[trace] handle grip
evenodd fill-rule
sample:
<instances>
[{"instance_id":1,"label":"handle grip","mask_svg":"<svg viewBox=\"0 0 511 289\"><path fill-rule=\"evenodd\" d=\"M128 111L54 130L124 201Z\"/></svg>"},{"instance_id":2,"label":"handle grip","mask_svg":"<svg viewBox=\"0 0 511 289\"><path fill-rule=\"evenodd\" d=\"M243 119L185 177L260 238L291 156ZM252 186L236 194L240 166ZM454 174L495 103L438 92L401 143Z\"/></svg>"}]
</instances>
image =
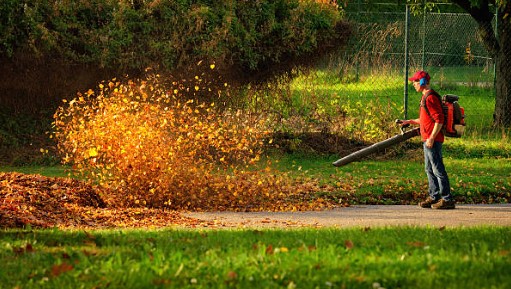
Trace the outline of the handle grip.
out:
<instances>
[{"instance_id":1,"label":"handle grip","mask_svg":"<svg viewBox=\"0 0 511 289\"><path fill-rule=\"evenodd\" d=\"M401 125L400 129L402 134L404 134L406 130L406 129L410 127L410 125L408 122L407 124ZM405 121L398 119L396 119L395 122L397 124L401 124Z\"/></svg>"}]
</instances>

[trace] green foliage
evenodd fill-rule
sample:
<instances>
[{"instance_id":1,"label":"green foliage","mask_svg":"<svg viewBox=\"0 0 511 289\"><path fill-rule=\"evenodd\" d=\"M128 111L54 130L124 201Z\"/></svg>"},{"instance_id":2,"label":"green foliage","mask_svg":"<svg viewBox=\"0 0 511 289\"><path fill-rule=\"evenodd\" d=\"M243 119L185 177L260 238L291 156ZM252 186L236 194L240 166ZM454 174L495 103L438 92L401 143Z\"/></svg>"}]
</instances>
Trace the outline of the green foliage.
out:
<instances>
[{"instance_id":1,"label":"green foliage","mask_svg":"<svg viewBox=\"0 0 511 289\"><path fill-rule=\"evenodd\" d=\"M3 15L0 19L0 51L8 55L8 56L12 56L13 52L15 48L20 46L26 39L25 31L25 26L23 22L23 18L18 16L22 14L23 7L18 0L5 0L0 3L0 15Z\"/></svg>"},{"instance_id":2,"label":"green foliage","mask_svg":"<svg viewBox=\"0 0 511 289\"><path fill-rule=\"evenodd\" d=\"M83 64L91 64L125 70L139 70L149 66L172 70L194 63L199 59L213 59L225 66L226 70L235 67L237 73L268 69L271 65L309 54L334 41L341 41L346 35L338 31L341 15L335 6L322 4L311 1L288 0L268 1L174 1L166 0L146 2L140 7L135 7L128 1L104 0L85 1L7 0L0 4L2 19L0 23L0 53L11 56L16 52L29 51L42 56L59 57L66 61Z\"/></svg>"},{"instance_id":3,"label":"green foliage","mask_svg":"<svg viewBox=\"0 0 511 289\"><path fill-rule=\"evenodd\" d=\"M389 99L387 103L381 101L377 99L365 99L354 102L347 102L341 106L346 115L344 123L342 127L345 132L352 136L353 138L370 142L380 141L389 137L394 133L395 135L395 127L394 120L399 111L398 105Z\"/></svg>"}]
</instances>

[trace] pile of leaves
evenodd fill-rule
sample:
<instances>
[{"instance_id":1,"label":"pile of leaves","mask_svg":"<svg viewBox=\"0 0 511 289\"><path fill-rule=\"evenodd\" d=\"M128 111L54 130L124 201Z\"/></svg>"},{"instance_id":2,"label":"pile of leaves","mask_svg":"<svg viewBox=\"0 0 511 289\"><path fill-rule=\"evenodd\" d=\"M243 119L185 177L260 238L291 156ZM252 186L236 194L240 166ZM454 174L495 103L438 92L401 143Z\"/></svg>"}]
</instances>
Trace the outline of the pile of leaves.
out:
<instances>
[{"instance_id":1,"label":"pile of leaves","mask_svg":"<svg viewBox=\"0 0 511 289\"><path fill-rule=\"evenodd\" d=\"M0 173L0 228L19 228L23 227L46 228L50 227L71 228L151 227L180 226L192 227L209 225L200 220L182 216L181 211L162 208L130 207L119 206L119 202L110 191L106 188L75 179L65 178L46 177L39 175L29 175L18 173ZM197 210L211 209L211 205L218 206L217 209L244 210L308 210L332 207L333 203L321 198L316 198L306 192L317 188L305 183L300 185L301 191L285 198L278 196L254 201L251 207L241 206L235 203L228 205L226 200L221 199L225 206L199 202L195 206Z\"/></svg>"},{"instance_id":2,"label":"pile of leaves","mask_svg":"<svg viewBox=\"0 0 511 289\"><path fill-rule=\"evenodd\" d=\"M197 220L183 217L180 213L173 211L158 210L143 208L118 208L110 206L101 196L101 188L82 181L68 178L51 178L38 175L28 175L17 173L0 173L0 228L33 227L43 228L48 227L64 227L68 228L77 227L83 228L88 227L94 228L109 227L139 227L166 226L174 224L185 225L196 225Z\"/></svg>"}]
</instances>

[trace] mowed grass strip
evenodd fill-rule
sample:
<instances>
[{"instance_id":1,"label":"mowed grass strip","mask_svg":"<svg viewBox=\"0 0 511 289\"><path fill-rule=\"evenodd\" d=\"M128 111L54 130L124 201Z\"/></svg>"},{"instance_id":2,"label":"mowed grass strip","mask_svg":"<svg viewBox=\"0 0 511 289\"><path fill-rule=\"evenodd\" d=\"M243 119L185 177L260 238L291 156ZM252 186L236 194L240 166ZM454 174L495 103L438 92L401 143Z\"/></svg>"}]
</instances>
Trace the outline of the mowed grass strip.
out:
<instances>
[{"instance_id":1,"label":"mowed grass strip","mask_svg":"<svg viewBox=\"0 0 511 289\"><path fill-rule=\"evenodd\" d=\"M187 230L183 229L76 231L42 230L31 231L9 230L0 232L0 283L2 288L511 288L509 269L511 264L511 227L439 228L391 227L380 228L266 230Z\"/></svg>"}]
</instances>

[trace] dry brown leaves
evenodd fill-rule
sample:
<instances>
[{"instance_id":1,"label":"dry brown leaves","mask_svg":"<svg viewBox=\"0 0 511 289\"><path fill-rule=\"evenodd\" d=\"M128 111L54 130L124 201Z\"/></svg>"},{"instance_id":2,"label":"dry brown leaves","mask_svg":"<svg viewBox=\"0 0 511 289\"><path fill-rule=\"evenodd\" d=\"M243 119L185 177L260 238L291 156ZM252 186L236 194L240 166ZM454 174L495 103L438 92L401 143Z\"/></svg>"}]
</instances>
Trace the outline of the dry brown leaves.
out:
<instances>
[{"instance_id":1,"label":"dry brown leaves","mask_svg":"<svg viewBox=\"0 0 511 289\"><path fill-rule=\"evenodd\" d=\"M38 175L26 175L18 173L0 173L0 228L16 228L29 226L40 228L50 227L71 228L142 227L159 227L177 225L194 226L199 220L183 217L179 212L144 208L115 208L107 206L100 195L100 188L79 180L64 178L51 178Z\"/></svg>"},{"instance_id":2,"label":"dry brown leaves","mask_svg":"<svg viewBox=\"0 0 511 289\"><path fill-rule=\"evenodd\" d=\"M87 182L69 178L52 178L39 175L29 175L18 173L0 173L0 228L20 228L29 226L35 228L46 228L50 227L67 228L135 228L139 227L150 228L174 226L197 227L216 227L222 224L214 223L210 224L197 219L185 217L179 211L159 208L129 207L120 207L116 206L119 202L108 197L113 194L102 187L93 185ZM310 188L311 184L298 184L296 194L283 196L279 198L273 197L265 199L251 199L252 208L248 209L245 204L239 207L232 206L228 208L220 206L215 210L254 211L291 211L314 210L329 208L333 206L330 201L314 197L306 192L315 190L318 188ZM194 206L198 210L212 210L209 206L204 207Z\"/></svg>"}]
</instances>

